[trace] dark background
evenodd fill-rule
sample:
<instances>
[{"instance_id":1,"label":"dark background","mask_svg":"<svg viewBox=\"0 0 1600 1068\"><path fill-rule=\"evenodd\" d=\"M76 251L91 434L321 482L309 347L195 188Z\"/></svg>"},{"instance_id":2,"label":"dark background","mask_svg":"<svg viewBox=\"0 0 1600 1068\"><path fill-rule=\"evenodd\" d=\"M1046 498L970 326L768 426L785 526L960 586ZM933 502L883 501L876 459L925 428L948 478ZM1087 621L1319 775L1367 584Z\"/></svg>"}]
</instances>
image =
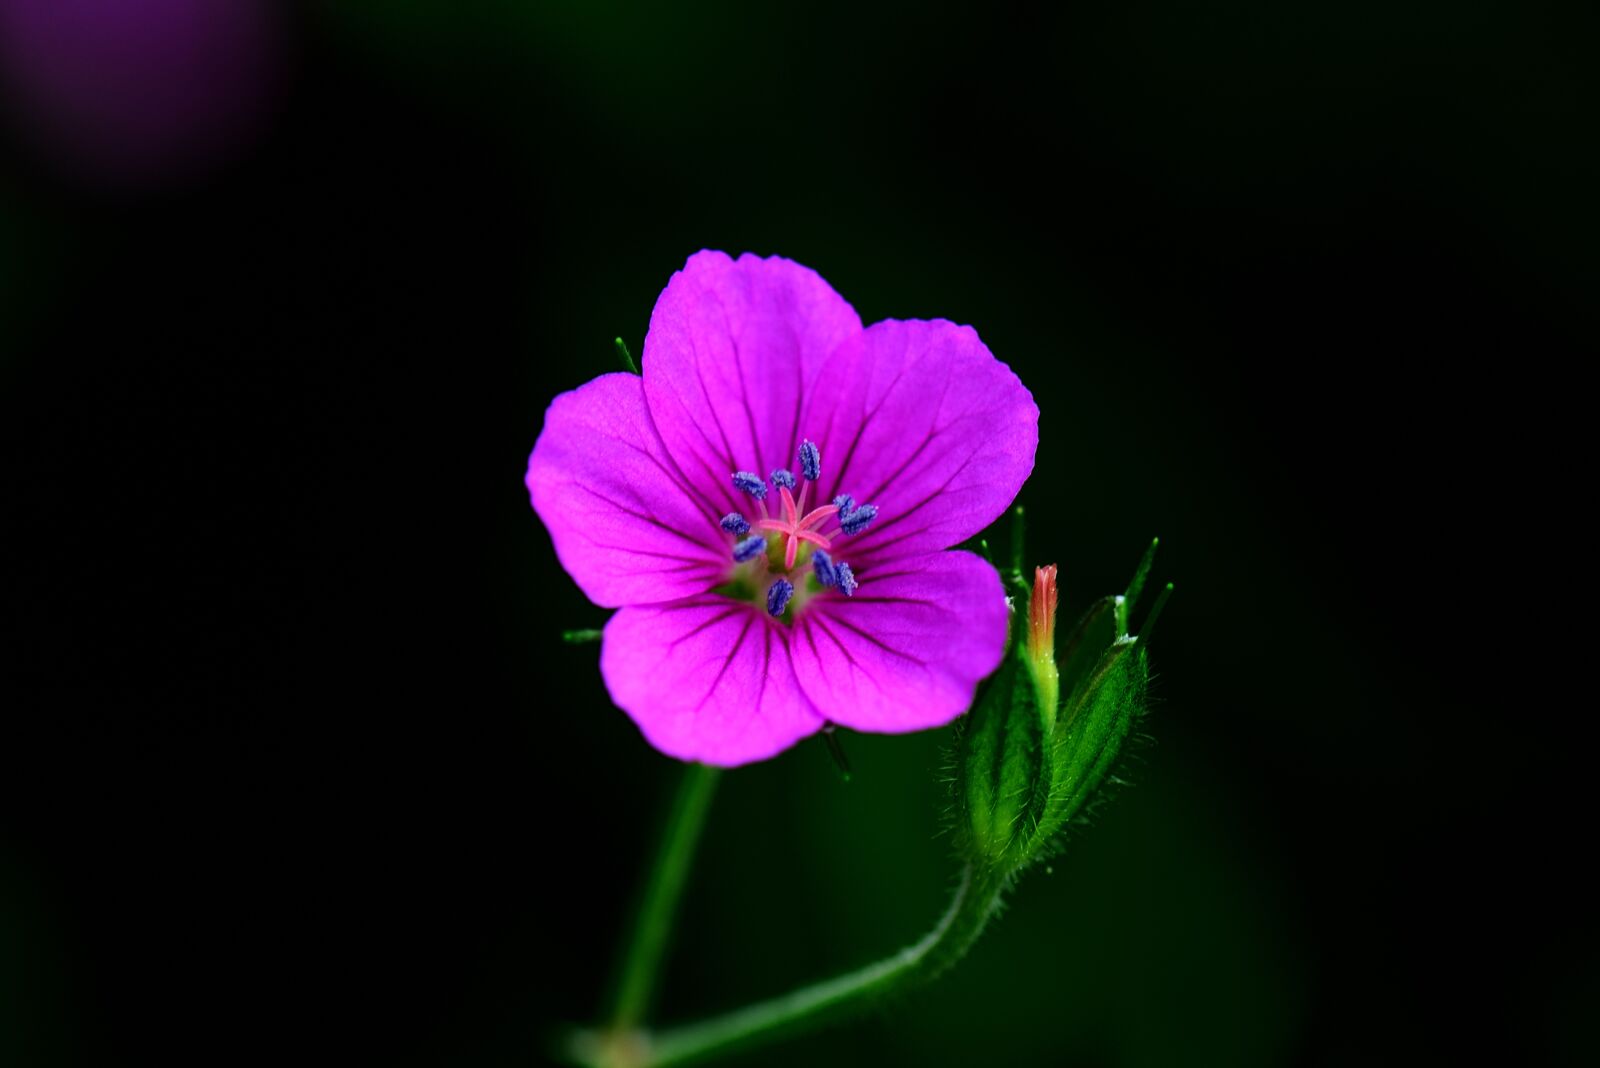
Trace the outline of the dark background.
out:
<instances>
[{"instance_id":1,"label":"dark background","mask_svg":"<svg viewBox=\"0 0 1600 1068\"><path fill-rule=\"evenodd\" d=\"M593 1018L628 901L679 768L648 748L603 693L594 646L563 646L560 631L604 622L560 570L520 480L550 397L613 367L612 336L639 348L656 293L699 247L786 255L819 270L863 315L970 322L1033 391L1043 411L1028 556L1062 565L1068 614L1124 583L1149 535L1163 537L1156 578L1178 584L1154 647L1157 702L1122 793L1051 868L1026 878L1002 921L942 983L858 1024L743 1058L738 1064L1368 1064L1456 1059L1593 1064L1597 972L1580 805L1580 704L1536 697L1540 680L1584 673L1582 657L1557 652L1553 621L1586 554L1563 512L1594 491L1560 372L1594 344L1594 18L1514 4L1110 4L1042 16L924 4L820 10L370 2L277 8L202 64L85 61L81 110L52 112L18 56L70 45L12 34L0 154L0 1063L26 1065L305 1062L480 1065L536 1062L558 1023ZM932 924L953 869L939 831L941 733L843 739L858 774L843 784L817 741L723 777L662 997L663 1019L711 1012L889 952ZM202 119L160 111L164 151L125 131L150 87L187 73Z\"/></svg>"}]
</instances>

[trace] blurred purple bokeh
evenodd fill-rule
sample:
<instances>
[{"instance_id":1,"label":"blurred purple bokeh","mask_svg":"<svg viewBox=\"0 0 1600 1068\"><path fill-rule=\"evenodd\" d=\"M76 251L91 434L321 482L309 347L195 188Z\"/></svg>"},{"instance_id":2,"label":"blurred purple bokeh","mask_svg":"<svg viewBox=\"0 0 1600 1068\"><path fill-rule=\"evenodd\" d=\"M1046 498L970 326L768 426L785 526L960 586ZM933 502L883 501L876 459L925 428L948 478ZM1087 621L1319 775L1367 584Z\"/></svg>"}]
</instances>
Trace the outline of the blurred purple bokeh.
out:
<instances>
[{"instance_id":1,"label":"blurred purple bokeh","mask_svg":"<svg viewBox=\"0 0 1600 1068\"><path fill-rule=\"evenodd\" d=\"M99 186L130 188L160 187L203 175L246 149L261 134L283 80L283 19L273 0L0 0L0 89L4 89L7 120L18 128L24 150L64 177Z\"/></svg>"}]
</instances>

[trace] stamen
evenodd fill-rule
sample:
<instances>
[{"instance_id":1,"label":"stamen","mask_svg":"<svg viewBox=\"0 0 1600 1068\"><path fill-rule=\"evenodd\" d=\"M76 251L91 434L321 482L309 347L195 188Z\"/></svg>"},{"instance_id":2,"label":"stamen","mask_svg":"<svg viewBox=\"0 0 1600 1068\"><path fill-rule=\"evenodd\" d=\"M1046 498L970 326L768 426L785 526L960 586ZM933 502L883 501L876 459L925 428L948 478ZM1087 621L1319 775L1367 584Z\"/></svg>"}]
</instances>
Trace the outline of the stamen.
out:
<instances>
[{"instance_id":1,"label":"stamen","mask_svg":"<svg viewBox=\"0 0 1600 1068\"><path fill-rule=\"evenodd\" d=\"M877 515L878 511L876 505L865 504L853 509L843 510L839 513L839 518L844 534L853 535L864 530Z\"/></svg>"},{"instance_id":2,"label":"stamen","mask_svg":"<svg viewBox=\"0 0 1600 1068\"><path fill-rule=\"evenodd\" d=\"M765 500L768 490L766 483L757 475L751 472L739 471L732 474L732 482L735 487L758 500Z\"/></svg>"},{"instance_id":3,"label":"stamen","mask_svg":"<svg viewBox=\"0 0 1600 1068\"><path fill-rule=\"evenodd\" d=\"M785 535L785 569L792 569L796 562L800 539L798 509L795 501L788 487L782 487L779 491L784 513L784 519L779 528Z\"/></svg>"},{"instance_id":4,"label":"stamen","mask_svg":"<svg viewBox=\"0 0 1600 1068\"><path fill-rule=\"evenodd\" d=\"M751 471L735 471L731 476L735 488L757 500L756 515L748 519L739 512L731 512L720 521L721 528L736 537L732 559L744 564L776 547L769 544L768 535L778 534L782 548L781 564L774 558L771 567L791 574L799 564L802 543L809 543L813 573L820 586L839 589L847 596L852 596L859 585L849 564L834 559L830 554L839 535L855 535L867 529L880 510L873 504L858 504L851 494L840 494L829 504L806 510L812 487L821 474L820 449L814 441L803 440L798 448L799 473L783 467L770 472L770 484L777 492L769 511L769 482ZM780 577L768 589L768 609L775 616L783 615L794 593L794 582ZM825 534L822 528L836 518L840 529Z\"/></svg>"},{"instance_id":5,"label":"stamen","mask_svg":"<svg viewBox=\"0 0 1600 1068\"><path fill-rule=\"evenodd\" d=\"M850 566L842 562L834 566L837 574L837 583L840 590L848 597L852 596L858 587L858 583Z\"/></svg>"},{"instance_id":6,"label":"stamen","mask_svg":"<svg viewBox=\"0 0 1600 1068\"><path fill-rule=\"evenodd\" d=\"M805 515L800 524L801 529L818 529L825 520L839 512L835 506L826 505L816 509Z\"/></svg>"},{"instance_id":7,"label":"stamen","mask_svg":"<svg viewBox=\"0 0 1600 1068\"><path fill-rule=\"evenodd\" d=\"M799 460L802 473L807 480L814 481L820 477L820 452L816 444L808 440L803 440L799 448Z\"/></svg>"},{"instance_id":8,"label":"stamen","mask_svg":"<svg viewBox=\"0 0 1600 1068\"><path fill-rule=\"evenodd\" d=\"M838 581L838 570L825 550L818 549L813 554L812 560L815 577L822 586L829 587L836 585Z\"/></svg>"},{"instance_id":9,"label":"stamen","mask_svg":"<svg viewBox=\"0 0 1600 1068\"><path fill-rule=\"evenodd\" d=\"M788 580L780 578L770 587L767 596L767 606L769 614L775 617L782 616L794 591L794 587Z\"/></svg>"}]
</instances>

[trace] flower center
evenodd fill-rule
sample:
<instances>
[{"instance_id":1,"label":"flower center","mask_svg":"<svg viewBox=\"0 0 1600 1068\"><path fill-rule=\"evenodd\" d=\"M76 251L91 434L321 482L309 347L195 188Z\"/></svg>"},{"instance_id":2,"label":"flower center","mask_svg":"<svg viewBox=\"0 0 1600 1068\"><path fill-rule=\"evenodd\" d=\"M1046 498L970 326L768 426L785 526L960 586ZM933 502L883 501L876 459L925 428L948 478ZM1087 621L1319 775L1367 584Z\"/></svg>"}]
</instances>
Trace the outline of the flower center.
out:
<instances>
[{"instance_id":1,"label":"flower center","mask_svg":"<svg viewBox=\"0 0 1600 1068\"><path fill-rule=\"evenodd\" d=\"M850 565L831 556L838 539L863 532L878 513L872 504L858 504L846 493L808 511L808 501L821 472L820 452L813 442L803 441L798 451L800 476L780 467L768 476L778 492L777 515L768 512L768 481L749 471L732 472L732 485L752 498L758 513L753 521L737 511L723 517L719 525L734 538L731 555L736 567L727 592L762 598L769 613L776 618L800 609L811 598L835 590L850 598L859 585ZM802 570L809 563L809 576Z\"/></svg>"}]
</instances>

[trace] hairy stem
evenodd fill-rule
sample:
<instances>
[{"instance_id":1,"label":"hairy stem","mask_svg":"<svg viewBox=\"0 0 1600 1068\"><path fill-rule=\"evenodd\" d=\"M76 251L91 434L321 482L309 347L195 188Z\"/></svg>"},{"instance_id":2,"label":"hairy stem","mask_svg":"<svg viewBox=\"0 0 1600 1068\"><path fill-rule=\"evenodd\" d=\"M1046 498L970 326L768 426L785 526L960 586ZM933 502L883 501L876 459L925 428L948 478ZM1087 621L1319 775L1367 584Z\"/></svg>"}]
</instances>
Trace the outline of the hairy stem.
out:
<instances>
[{"instance_id":1,"label":"hairy stem","mask_svg":"<svg viewBox=\"0 0 1600 1068\"><path fill-rule=\"evenodd\" d=\"M946 912L924 938L889 957L852 971L713 1018L649 1034L636 1032L626 1042L606 1041L606 1035L580 1035L571 1048L576 1059L595 1068L659 1068L688 1064L837 1022L864 1008L885 995L907 989L938 976L966 953L996 910L1008 880L978 874L970 867L964 869Z\"/></svg>"},{"instance_id":2,"label":"hairy stem","mask_svg":"<svg viewBox=\"0 0 1600 1068\"><path fill-rule=\"evenodd\" d=\"M720 772L717 768L696 764L687 765L663 830L661 844L621 961L609 1029L616 1034L636 1029L647 1013L670 937L674 917Z\"/></svg>"}]
</instances>

